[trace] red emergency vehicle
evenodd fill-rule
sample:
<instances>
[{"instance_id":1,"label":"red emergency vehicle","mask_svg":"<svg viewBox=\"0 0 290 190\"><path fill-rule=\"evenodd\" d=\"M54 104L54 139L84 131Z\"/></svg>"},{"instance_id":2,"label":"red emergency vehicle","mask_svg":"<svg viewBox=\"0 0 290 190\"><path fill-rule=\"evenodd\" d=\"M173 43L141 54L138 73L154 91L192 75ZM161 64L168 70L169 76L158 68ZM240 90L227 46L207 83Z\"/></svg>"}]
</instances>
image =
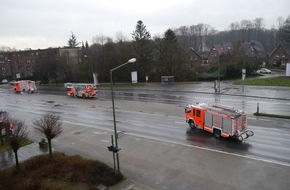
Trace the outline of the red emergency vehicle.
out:
<instances>
[{"instance_id":1,"label":"red emergency vehicle","mask_svg":"<svg viewBox=\"0 0 290 190\"><path fill-rule=\"evenodd\" d=\"M23 92L33 93L33 92L37 90L36 86L35 81L27 80L21 80L13 83L13 87L14 91L18 93Z\"/></svg>"},{"instance_id":2,"label":"red emergency vehicle","mask_svg":"<svg viewBox=\"0 0 290 190\"><path fill-rule=\"evenodd\" d=\"M188 123L190 128L194 129L195 128L199 128L214 134L218 138L224 137L225 138L231 137L236 138L240 141L242 141L255 134L247 128L247 116L245 112L236 109L231 107L220 105L213 105L202 103L195 103L197 104L185 106L185 113L186 123Z\"/></svg>"},{"instance_id":3,"label":"red emergency vehicle","mask_svg":"<svg viewBox=\"0 0 290 190\"><path fill-rule=\"evenodd\" d=\"M67 90L67 95L74 97L89 98L94 98L98 96L98 92L96 87L97 86L93 84L77 83L66 83L65 86Z\"/></svg>"}]
</instances>

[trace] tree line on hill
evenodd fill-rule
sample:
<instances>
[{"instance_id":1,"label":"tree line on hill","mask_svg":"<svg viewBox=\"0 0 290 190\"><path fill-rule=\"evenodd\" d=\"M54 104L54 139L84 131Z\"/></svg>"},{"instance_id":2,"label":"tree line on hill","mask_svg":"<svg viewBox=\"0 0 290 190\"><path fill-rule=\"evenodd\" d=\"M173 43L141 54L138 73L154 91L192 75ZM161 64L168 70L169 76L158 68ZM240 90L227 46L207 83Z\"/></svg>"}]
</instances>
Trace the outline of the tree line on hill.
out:
<instances>
[{"instance_id":1,"label":"tree line on hill","mask_svg":"<svg viewBox=\"0 0 290 190\"><path fill-rule=\"evenodd\" d=\"M230 42L234 45L235 49L231 55L220 55L221 76L225 78L233 78L240 77L240 66L247 66L247 72L252 72L257 69L262 62L268 60L262 60L258 58L248 58L240 47L240 43L252 40L260 41L264 46L267 53L271 52L279 42L287 41L289 35L290 21L290 15L284 22L282 18L278 18L279 24L277 29L273 28L269 29L264 28L263 19L259 17L253 21L245 20L230 24L230 30L219 32L212 27L206 24L200 24L189 26L184 26L174 29L169 29L161 36L152 38L143 21L138 21L135 29L132 34L133 41L124 41L120 38L118 42L113 42L112 38L101 36L95 39L95 43L90 46L83 46L83 51L88 51L95 69L98 73L98 76L101 81L109 81L109 70L125 62L132 57L138 59L136 63L122 69L122 71L114 74L116 81L130 81L130 71L137 70L140 81L145 81L145 76L149 76L149 80L154 81L160 81L160 77L164 75L174 75L178 81L196 80L198 78L196 73L201 73L204 69L199 65L190 70L187 65L188 57L188 51L190 47L201 53L208 50L215 44ZM213 65L206 71L211 72L217 70L217 65Z\"/></svg>"},{"instance_id":2,"label":"tree line on hill","mask_svg":"<svg viewBox=\"0 0 290 190\"><path fill-rule=\"evenodd\" d=\"M160 76L175 76L177 81L207 80L212 79L219 75L224 78L236 78L241 76L241 67L247 68L247 74L251 74L259 67L262 62L267 62L267 58L250 58L246 56L246 52L241 48L241 43L254 40L262 43L268 55L273 50L278 43L282 42L286 44L290 44L290 15L285 21L280 16L278 28L265 29L262 18L258 18L253 21L247 20L243 20L239 22L231 23L228 30L219 32L209 25L205 24L200 24L189 26L182 26L178 28L166 30L163 36L158 36L152 37L145 24L140 20L137 23L135 29L132 34L132 41L125 40L121 33L119 33L115 42L109 37L102 35L94 37L92 45L82 43L80 56L81 60L78 65L69 65L63 60L58 60L59 64L46 63L53 66L45 70L40 67L35 68L35 76L39 78L43 72L47 72L51 70L52 75L49 77L54 81L67 82L92 82L92 72L97 73L99 82L106 82L110 81L110 70L126 62L133 57L137 59L135 63L127 65L114 74L114 81L119 82L127 82L131 81L131 71L138 71L138 82L144 82L147 76L150 81L160 81ZM215 64L204 65L200 64L189 67L188 63L189 59L188 54L189 49L192 48L199 53L209 52L213 45L228 42L232 43L234 48L231 54L225 54L219 55L219 65ZM68 41L69 47L79 47L76 36L72 33Z\"/></svg>"}]
</instances>

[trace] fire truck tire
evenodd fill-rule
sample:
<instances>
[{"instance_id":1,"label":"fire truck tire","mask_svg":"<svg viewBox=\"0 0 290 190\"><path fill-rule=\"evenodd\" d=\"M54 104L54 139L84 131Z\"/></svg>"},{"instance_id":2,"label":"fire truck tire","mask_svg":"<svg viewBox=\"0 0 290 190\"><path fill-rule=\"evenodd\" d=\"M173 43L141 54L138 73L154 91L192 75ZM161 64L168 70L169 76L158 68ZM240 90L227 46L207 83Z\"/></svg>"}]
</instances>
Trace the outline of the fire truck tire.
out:
<instances>
[{"instance_id":1,"label":"fire truck tire","mask_svg":"<svg viewBox=\"0 0 290 190\"><path fill-rule=\"evenodd\" d=\"M190 128L193 129L195 129L195 126L194 121L190 120L188 123Z\"/></svg>"},{"instance_id":2,"label":"fire truck tire","mask_svg":"<svg viewBox=\"0 0 290 190\"><path fill-rule=\"evenodd\" d=\"M248 134L250 136L254 136L254 132L253 131L249 131Z\"/></svg>"},{"instance_id":3,"label":"fire truck tire","mask_svg":"<svg viewBox=\"0 0 290 190\"><path fill-rule=\"evenodd\" d=\"M241 142L243 141L243 137L241 136L240 135L237 139Z\"/></svg>"},{"instance_id":4,"label":"fire truck tire","mask_svg":"<svg viewBox=\"0 0 290 190\"><path fill-rule=\"evenodd\" d=\"M217 138L221 138L221 131L217 129L213 129L215 130L213 132L215 137Z\"/></svg>"},{"instance_id":5,"label":"fire truck tire","mask_svg":"<svg viewBox=\"0 0 290 190\"><path fill-rule=\"evenodd\" d=\"M84 94L83 93L82 98L86 98L86 95Z\"/></svg>"}]
</instances>

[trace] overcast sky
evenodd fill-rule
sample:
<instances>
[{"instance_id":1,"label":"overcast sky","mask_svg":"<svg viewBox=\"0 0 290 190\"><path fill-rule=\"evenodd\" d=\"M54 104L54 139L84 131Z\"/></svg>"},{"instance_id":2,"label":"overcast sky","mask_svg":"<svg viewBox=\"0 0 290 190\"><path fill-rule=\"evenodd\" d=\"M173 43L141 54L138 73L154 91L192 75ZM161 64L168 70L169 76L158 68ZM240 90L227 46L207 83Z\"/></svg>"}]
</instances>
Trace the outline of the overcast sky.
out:
<instances>
[{"instance_id":1,"label":"overcast sky","mask_svg":"<svg viewBox=\"0 0 290 190\"><path fill-rule=\"evenodd\" d=\"M161 35L169 28L194 25L201 23L208 24L220 31L228 29L229 25L234 22L239 22L244 19L253 21L256 18L260 17L264 19L265 28L271 28L272 25L278 26L277 18L282 16L285 20L290 14L290 0L141 0L39 0L1 0L0 7L0 46L5 46L22 50L27 48L38 49L42 49L50 47L61 47L66 46L72 31L79 42L87 40L90 45L93 37L101 34L115 38L116 34L121 32L128 40L132 39L132 33L135 29L136 24L138 20L142 20L145 25L152 36L157 35Z\"/></svg>"}]
</instances>

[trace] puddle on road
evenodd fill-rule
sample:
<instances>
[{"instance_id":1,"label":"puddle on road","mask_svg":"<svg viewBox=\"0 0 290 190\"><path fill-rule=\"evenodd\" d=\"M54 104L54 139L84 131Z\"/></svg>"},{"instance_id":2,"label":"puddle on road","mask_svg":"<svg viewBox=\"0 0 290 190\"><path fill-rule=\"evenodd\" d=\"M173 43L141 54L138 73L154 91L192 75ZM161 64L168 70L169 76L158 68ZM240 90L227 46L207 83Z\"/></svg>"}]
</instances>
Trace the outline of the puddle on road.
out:
<instances>
[{"instance_id":1,"label":"puddle on road","mask_svg":"<svg viewBox=\"0 0 290 190\"><path fill-rule=\"evenodd\" d=\"M47 149L41 150L43 149L40 149L37 143L32 143L32 144L22 147L18 150L18 156L19 162L21 162L34 156L46 153L49 151ZM11 150L1 153L0 154L0 170L11 166L15 165L15 161L14 152Z\"/></svg>"}]
</instances>

